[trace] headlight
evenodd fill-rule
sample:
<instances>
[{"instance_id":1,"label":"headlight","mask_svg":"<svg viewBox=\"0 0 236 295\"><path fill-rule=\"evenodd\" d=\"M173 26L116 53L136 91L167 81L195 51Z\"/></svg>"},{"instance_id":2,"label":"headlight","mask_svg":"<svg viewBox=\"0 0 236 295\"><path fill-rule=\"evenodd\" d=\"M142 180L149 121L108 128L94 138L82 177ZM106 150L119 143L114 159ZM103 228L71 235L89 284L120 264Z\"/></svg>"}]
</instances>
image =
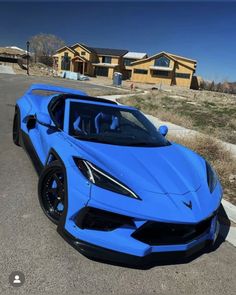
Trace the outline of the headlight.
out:
<instances>
[{"instance_id":1,"label":"headlight","mask_svg":"<svg viewBox=\"0 0 236 295\"><path fill-rule=\"evenodd\" d=\"M208 162L206 160L206 166L207 176L207 180L210 192L212 193L214 190L216 186L218 179L216 172L214 170Z\"/></svg>"},{"instance_id":2,"label":"headlight","mask_svg":"<svg viewBox=\"0 0 236 295\"><path fill-rule=\"evenodd\" d=\"M81 172L89 181L98 186L107 190L108 190L130 197L141 200L135 193L122 183L116 179L93 164L85 160L78 158L74 158L74 160L77 166Z\"/></svg>"}]
</instances>

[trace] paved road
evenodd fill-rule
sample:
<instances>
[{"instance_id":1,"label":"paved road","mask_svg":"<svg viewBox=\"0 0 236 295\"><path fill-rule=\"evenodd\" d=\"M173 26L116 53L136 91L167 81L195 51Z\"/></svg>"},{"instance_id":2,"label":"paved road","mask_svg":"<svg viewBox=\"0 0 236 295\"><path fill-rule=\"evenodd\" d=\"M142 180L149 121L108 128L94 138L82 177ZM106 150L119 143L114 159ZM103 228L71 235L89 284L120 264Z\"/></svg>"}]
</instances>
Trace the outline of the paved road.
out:
<instances>
[{"instance_id":1,"label":"paved road","mask_svg":"<svg viewBox=\"0 0 236 295\"><path fill-rule=\"evenodd\" d=\"M188 295L195 294L235 294L236 288L236 249L227 242L222 242L214 252L204 254L190 262L184 264L156 266L146 270L133 269L100 263L89 260L77 252L70 246L57 234L55 226L49 222L40 209L37 199L37 176L29 160L23 150L12 144L11 135L12 118L15 100L23 93L29 84L36 81L42 82L46 80L29 77L4 75L0 75L0 191L0 295L22 294L26 295L41 294L146 294L184 294ZM17 270L22 271L25 275L26 280L25 284L17 289L12 287L8 283L8 277L11 272ZM86 88L86 84L82 82L81 87Z\"/></svg>"}]
</instances>

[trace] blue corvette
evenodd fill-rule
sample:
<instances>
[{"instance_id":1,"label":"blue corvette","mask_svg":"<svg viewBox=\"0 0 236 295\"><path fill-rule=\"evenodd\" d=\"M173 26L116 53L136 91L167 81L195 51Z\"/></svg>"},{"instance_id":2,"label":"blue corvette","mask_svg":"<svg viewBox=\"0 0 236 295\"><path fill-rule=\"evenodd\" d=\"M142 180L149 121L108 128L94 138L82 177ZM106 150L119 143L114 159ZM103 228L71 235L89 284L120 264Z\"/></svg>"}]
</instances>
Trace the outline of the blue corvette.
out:
<instances>
[{"instance_id":1,"label":"blue corvette","mask_svg":"<svg viewBox=\"0 0 236 295\"><path fill-rule=\"evenodd\" d=\"M30 157L39 175L38 192L39 202L46 216L57 225L58 232L72 245L86 256L109 261L134 264L152 260L158 255L177 253L185 257L215 242L219 229L217 214L222 196L222 188L215 172L207 161L189 149L166 139L167 127L163 126L158 129L136 108L121 105L104 99L91 97L80 91L57 86L34 84L16 103L13 127L13 140L15 144L23 147Z\"/></svg>"}]
</instances>

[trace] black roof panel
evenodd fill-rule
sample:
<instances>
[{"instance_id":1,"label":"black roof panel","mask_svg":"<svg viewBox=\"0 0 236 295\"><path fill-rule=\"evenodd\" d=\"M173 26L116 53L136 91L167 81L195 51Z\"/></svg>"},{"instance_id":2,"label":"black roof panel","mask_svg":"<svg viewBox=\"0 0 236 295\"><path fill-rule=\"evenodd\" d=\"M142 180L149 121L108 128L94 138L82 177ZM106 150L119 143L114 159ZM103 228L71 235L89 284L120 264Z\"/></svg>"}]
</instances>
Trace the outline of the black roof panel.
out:
<instances>
[{"instance_id":1,"label":"black roof panel","mask_svg":"<svg viewBox=\"0 0 236 295\"><path fill-rule=\"evenodd\" d=\"M90 51L96 53L98 55L106 55L117 56L121 56L125 55L128 51L129 50L119 49L102 48L91 47L84 44L80 44L84 47Z\"/></svg>"}]
</instances>

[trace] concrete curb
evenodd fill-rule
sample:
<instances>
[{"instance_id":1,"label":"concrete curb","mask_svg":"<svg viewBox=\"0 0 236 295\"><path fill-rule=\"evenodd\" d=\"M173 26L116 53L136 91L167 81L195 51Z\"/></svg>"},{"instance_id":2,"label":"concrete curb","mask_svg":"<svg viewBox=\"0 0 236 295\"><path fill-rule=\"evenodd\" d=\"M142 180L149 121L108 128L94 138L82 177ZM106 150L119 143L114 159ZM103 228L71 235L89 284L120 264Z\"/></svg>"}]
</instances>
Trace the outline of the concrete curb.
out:
<instances>
[{"instance_id":1,"label":"concrete curb","mask_svg":"<svg viewBox=\"0 0 236 295\"><path fill-rule=\"evenodd\" d=\"M229 219L235 223L236 223L236 206L231 203L228 201L224 199L222 199L222 204L225 210L227 215L229 218Z\"/></svg>"},{"instance_id":2,"label":"concrete curb","mask_svg":"<svg viewBox=\"0 0 236 295\"><path fill-rule=\"evenodd\" d=\"M228 201L224 199L222 199L222 204L227 215L230 221L236 223L236 206L232 204ZM227 241L235 247L236 247L236 228L235 226L231 224L230 228L229 228L228 232L227 231L227 226L225 225L221 225L221 227L223 228L223 232L224 231L227 232L226 241L227 239Z\"/></svg>"}]
</instances>

